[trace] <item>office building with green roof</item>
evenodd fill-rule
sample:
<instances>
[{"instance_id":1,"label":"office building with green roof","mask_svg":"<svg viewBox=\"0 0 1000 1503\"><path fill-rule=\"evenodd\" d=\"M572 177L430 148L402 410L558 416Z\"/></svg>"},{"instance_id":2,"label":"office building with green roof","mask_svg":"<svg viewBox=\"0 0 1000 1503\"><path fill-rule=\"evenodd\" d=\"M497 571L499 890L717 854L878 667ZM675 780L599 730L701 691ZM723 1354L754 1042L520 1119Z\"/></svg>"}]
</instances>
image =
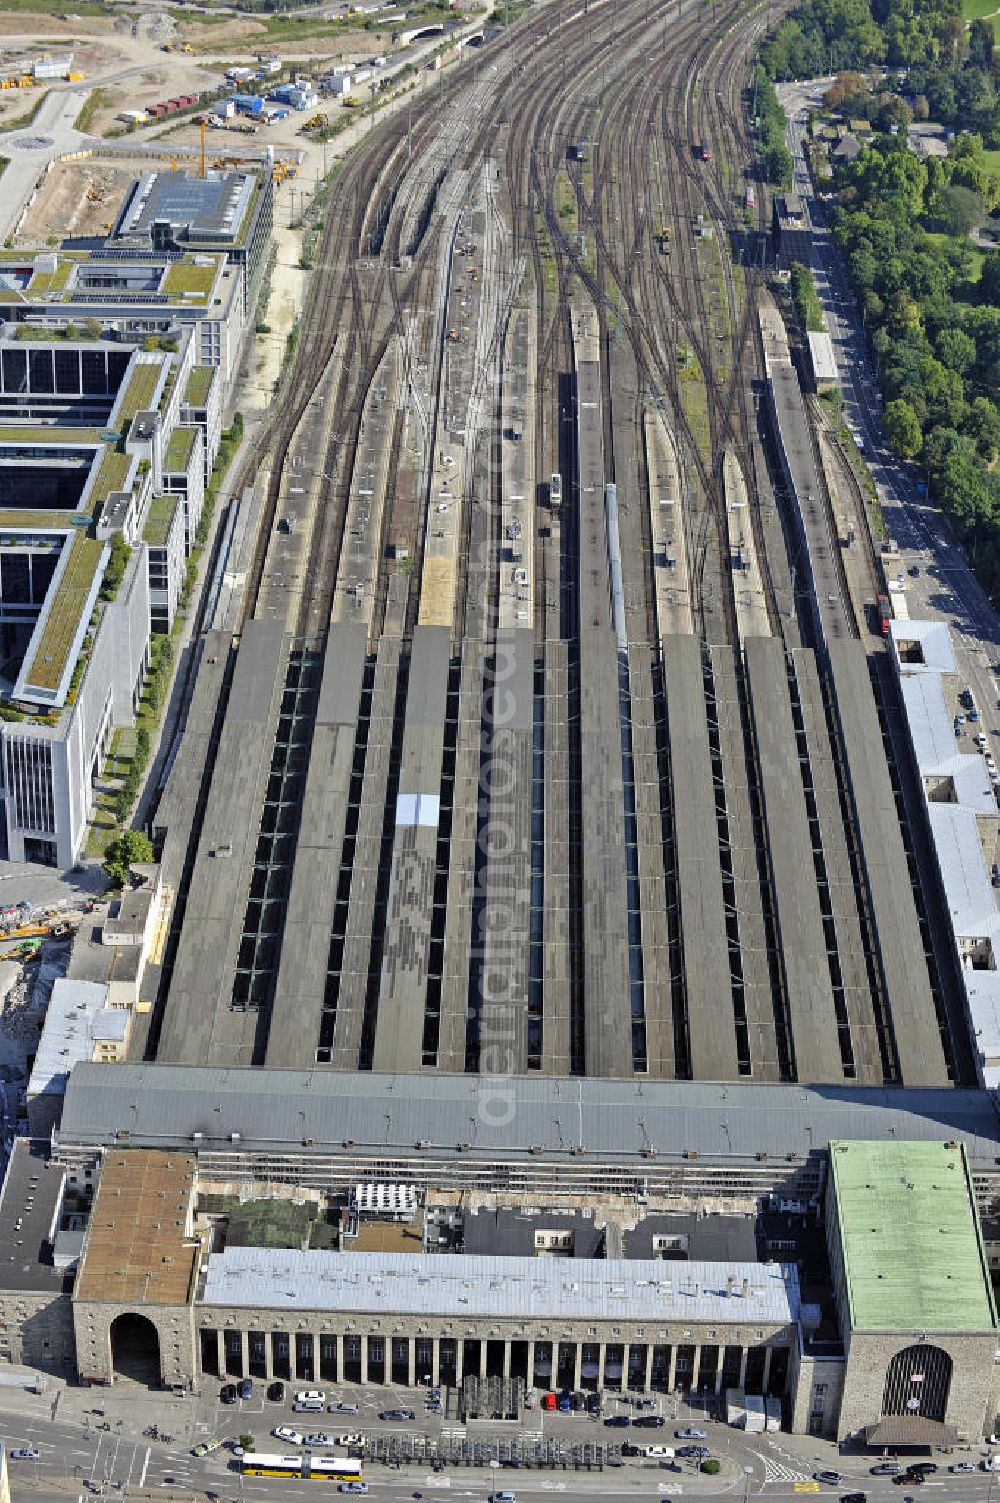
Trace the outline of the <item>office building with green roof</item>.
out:
<instances>
[{"instance_id":1,"label":"office building with green roof","mask_svg":"<svg viewBox=\"0 0 1000 1503\"><path fill-rule=\"evenodd\" d=\"M196 361L195 332L181 327L173 340L141 349L65 319L62 326L0 325L0 636L5 650L0 682L0 850L5 858L70 867L84 845L96 782L116 727L132 724L148 664L151 630L169 631L204 496L204 425L181 422L182 407Z\"/></svg>"}]
</instances>

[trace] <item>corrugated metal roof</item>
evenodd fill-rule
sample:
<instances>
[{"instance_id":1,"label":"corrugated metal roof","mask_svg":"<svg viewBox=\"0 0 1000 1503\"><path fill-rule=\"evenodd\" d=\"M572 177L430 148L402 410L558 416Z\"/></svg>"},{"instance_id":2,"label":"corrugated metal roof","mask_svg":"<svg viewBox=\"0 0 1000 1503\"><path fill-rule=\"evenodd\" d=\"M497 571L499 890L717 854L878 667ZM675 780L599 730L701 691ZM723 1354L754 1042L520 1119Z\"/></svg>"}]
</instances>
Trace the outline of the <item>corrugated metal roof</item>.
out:
<instances>
[{"instance_id":1,"label":"corrugated metal roof","mask_svg":"<svg viewBox=\"0 0 1000 1503\"><path fill-rule=\"evenodd\" d=\"M894 661L900 680L908 733L923 783L933 847L960 961L981 1080L994 1090L1000 1083L1000 972L996 969L1000 950L1000 912L978 828L979 816L996 816L995 796L984 759L947 753L950 723L942 675L956 671L950 632L945 622L911 621L892 625ZM930 796L934 780L948 775L954 779L955 803ZM920 645L922 662L914 663L906 647L915 642Z\"/></svg>"},{"instance_id":2,"label":"corrugated metal roof","mask_svg":"<svg viewBox=\"0 0 1000 1503\"><path fill-rule=\"evenodd\" d=\"M807 335L814 378L817 382L836 382L838 378L838 371L832 338L828 332L810 330Z\"/></svg>"},{"instance_id":3,"label":"corrugated metal roof","mask_svg":"<svg viewBox=\"0 0 1000 1503\"><path fill-rule=\"evenodd\" d=\"M58 978L54 984L37 1048L28 1087L29 1099L45 1094L59 1094L65 1089L68 1073L75 1062L92 1059L95 1039L111 1037L104 1031L95 1031L106 1010L108 988L106 984L74 979Z\"/></svg>"},{"instance_id":4,"label":"corrugated metal roof","mask_svg":"<svg viewBox=\"0 0 1000 1503\"><path fill-rule=\"evenodd\" d=\"M952 778L958 804L995 817L996 803L988 772L982 755L961 752L957 745L951 715L946 704L941 676L936 673L903 674L901 685L903 701L912 744L920 773L923 778Z\"/></svg>"},{"instance_id":5,"label":"corrugated metal roof","mask_svg":"<svg viewBox=\"0 0 1000 1503\"><path fill-rule=\"evenodd\" d=\"M479 1317L647 1320L779 1325L792 1324L798 1317L799 1295L796 1266L787 1264L685 1262L671 1265L660 1260L576 1260L369 1252L359 1253L235 1247L210 1256L201 1303L223 1306L392 1313Z\"/></svg>"},{"instance_id":6,"label":"corrugated metal roof","mask_svg":"<svg viewBox=\"0 0 1000 1503\"><path fill-rule=\"evenodd\" d=\"M904 675L923 672L948 673L958 672L947 623L942 620L914 620L903 621L895 620L890 623L890 636L896 651L897 663ZM919 645L922 661L916 662L909 657L901 664L898 657L900 643Z\"/></svg>"},{"instance_id":7,"label":"corrugated metal roof","mask_svg":"<svg viewBox=\"0 0 1000 1503\"><path fill-rule=\"evenodd\" d=\"M59 1136L65 1142L106 1143L123 1130L134 1144L189 1144L197 1131L205 1146L227 1145L233 1133L242 1146L307 1149L322 1152L350 1143L359 1158L414 1150L417 1144L469 1158L510 1161L539 1148L554 1158L576 1151L615 1163L639 1160L649 1148L668 1162L693 1149L706 1161L752 1162L756 1153L807 1155L835 1138L964 1139L973 1158L995 1163L1000 1122L988 1092L935 1089L607 1081L520 1077L497 1079L459 1075L409 1075L120 1063L112 1067L81 1062L71 1073Z\"/></svg>"}]
</instances>

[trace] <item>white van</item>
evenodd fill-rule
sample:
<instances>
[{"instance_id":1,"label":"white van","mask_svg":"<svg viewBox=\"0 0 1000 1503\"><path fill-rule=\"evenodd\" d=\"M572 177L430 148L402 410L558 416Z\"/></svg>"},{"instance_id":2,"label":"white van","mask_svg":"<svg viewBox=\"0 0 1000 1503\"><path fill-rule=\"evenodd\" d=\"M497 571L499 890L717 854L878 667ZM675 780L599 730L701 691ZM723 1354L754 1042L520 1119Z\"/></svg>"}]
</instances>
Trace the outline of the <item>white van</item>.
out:
<instances>
[{"instance_id":1,"label":"white van","mask_svg":"<svg viewBox=\"0 0 1000 1503\"><path fill-rule=\"evenodd\" d=\"M309 1412L322 1413L325 1405L320 1401L315 1399L297 1399L292 1406L292 1411L298 1413Z\"/></svg>"},{"instance_id":2,"label":"white van","mask_svg":"<svg viewBox=\"0 0 1000 1503\"><path fill-rule=\"evenodd\" d=\"M326 1402L326 1395L324 1391L312 1389L297 1391L294 1396L296 1402L315 1400L322 1404Z\"/></svg>"}]
</instances>

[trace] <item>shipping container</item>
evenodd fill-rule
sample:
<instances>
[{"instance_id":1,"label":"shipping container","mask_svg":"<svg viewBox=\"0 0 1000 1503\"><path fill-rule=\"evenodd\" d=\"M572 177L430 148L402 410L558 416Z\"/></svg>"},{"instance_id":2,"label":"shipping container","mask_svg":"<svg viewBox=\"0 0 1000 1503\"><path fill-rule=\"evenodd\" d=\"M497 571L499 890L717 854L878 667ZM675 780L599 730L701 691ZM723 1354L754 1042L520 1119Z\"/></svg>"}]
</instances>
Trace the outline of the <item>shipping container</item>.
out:
<instances>
[{"instance_id":1,"label":"shipping container","mask_svg":"<svg viewBox=\"0 0 1000 1503\"><path fill-rule=\"evenodd\" d=\"M32 74L35 79L63 79L72 61L72 57L58 60L52 59L41 59L34 62L32 66Z\"/></svg>"}]
</instances>

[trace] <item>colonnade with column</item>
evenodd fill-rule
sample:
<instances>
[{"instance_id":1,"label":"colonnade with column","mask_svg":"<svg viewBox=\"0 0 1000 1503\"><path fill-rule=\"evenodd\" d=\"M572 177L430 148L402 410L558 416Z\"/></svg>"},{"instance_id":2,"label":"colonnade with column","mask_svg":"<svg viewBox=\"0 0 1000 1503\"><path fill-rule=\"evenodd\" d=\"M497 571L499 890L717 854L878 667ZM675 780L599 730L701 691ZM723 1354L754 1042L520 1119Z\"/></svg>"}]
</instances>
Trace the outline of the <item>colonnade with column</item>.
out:
<instances>
[{"instance_id":1,"label":"colonnade with column","mask_svg":"<svg viewBox=\"0 0 1000 1503\"><path fill-rule=\"evenodd\" d=\"M790 1332L756 1333L748 1343L741 1332L710 1332L711 1339L693 1339L695 1333L684 1331L681 1341L603 1339L596 1328L584 1335L488 1331L480 1334L394 1331L332 1330L306 1322L278 1327L263 1317L246 1326L231 1317L218 1325L204 1319L200 1325L200 1370L205 1377L275 1379L312 1385L341 1382L402 1387L445 1384L458 1387L466 1377L521 1377L527 1385L545 1389L588 1389L689 1390L718 1395L728 1387L763 1393L783 1394L787 1381Z\"/></svg>"}]
</instances>

